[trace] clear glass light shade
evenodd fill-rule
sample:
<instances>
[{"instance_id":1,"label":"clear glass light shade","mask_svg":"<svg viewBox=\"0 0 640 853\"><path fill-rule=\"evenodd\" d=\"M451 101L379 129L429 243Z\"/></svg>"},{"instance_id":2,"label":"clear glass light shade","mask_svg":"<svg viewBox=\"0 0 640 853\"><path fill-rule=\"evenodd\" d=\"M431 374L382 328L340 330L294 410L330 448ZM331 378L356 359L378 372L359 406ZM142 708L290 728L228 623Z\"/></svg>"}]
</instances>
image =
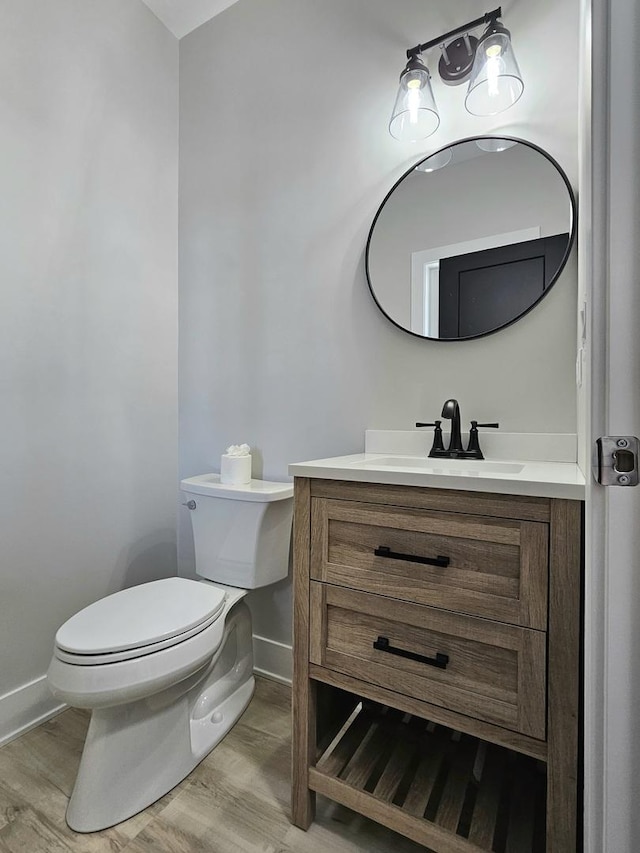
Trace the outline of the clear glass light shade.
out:
<instances>
[{"instance_id":1,"label":"clear glass light shade","mask_svg":"<svg viewBox=\"0 0 640 853\"><path fill-rule=\"evenodd\" d=\"M389 132L395 138L401 141L415 141L424 139L433 134L439 125L440 121L431 86L429 73L425 66L419 68L407 68L401 76L399 88L389 125Z\"/></svg>"},{"instance_id":2,"label":"clear glass light shade","mask_svg":"<svg viewBox=\"0 0 640 853\"><path fill-rule=\"evenodd\" d=\"M478 44L467 95L465 101L465 106L469 113L480 116L494 115L511 107L522 95L524 86L512 48L508 31L502 29L484 36Z\"/></svg>"},{"instance_id":3,"label":"clear glass light shade","mask_svg":"<svg viewBox=\"0 0 640 853\"><path fill-rule=\"evenodd\" d=\"M516 145L515 141L497 137L486 137L475 141L478 148L486 152L495 153L504 151Z\"/></svg>"},{"instance_id":4,"label":"clear glass light shade","mask_svg":"<svg viewBox=\"0 0 640 853\"><path fill-rule=\"evenodd\" d=\"M430 156L415 167L415 170L427 173L438 170L448 165L452 158L453 152L451 148L446 148Z\"/></svg>"}]
</instances>

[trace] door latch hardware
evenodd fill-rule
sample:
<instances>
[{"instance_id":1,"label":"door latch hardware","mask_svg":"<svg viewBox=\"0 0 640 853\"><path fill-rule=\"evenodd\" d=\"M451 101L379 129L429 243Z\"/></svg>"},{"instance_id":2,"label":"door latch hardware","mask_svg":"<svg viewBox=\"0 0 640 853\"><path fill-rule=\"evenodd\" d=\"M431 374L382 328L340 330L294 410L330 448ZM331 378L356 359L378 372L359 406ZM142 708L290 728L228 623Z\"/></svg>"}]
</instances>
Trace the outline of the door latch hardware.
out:
<instances>
[{"instance_id":1,"label":"door latch hardware","mask_svg":"<svg viewBox=\"0 0 640 853\"><path fill-rule=\"evenodd\" d=\"M632 486L638 485L639 479L639 467L640 441L634 436L606 436L596 439L597 458L594 472L598 482L603 485Z\"/></svg>"}]
</instances>

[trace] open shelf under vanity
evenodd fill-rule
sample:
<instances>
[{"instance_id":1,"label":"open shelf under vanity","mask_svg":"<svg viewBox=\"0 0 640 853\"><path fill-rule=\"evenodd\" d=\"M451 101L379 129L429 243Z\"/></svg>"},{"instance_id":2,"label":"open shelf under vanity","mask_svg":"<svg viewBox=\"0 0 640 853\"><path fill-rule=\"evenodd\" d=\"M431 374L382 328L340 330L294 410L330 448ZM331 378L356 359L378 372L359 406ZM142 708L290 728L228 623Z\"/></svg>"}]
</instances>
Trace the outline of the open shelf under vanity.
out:
<instances>
[{"instance_id":1,"label":"open shelf under vanity","mask_svg":"<svg viewBox=\"0 0 640 853\"><path fill-rule=\"evenodd\" d=\"M541 761L389 707L365 701L359 702L327 746L323 748L314 767L308 771L311 788L424 844L439 838L450 849L501 853L542 853L545 849L546 803L546 768Z\"/></svg>"}]
</instances>

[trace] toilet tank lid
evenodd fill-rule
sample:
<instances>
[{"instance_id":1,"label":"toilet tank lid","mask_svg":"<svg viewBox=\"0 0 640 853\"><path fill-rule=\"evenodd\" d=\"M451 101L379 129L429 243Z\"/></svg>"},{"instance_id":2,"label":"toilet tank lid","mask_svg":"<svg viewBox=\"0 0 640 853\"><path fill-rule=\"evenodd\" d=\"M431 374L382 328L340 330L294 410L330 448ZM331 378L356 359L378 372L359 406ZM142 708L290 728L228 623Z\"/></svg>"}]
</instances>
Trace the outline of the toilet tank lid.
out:
<instances>
[{"instance_id":1,"label":"toilet tank lid","mask_svg":"<svg viewBox=\"0 0 640 853\"><path fill-rule=\"evenodd\" d=\"M63 650L77 654L100 654L140 648L168 640L212 621L222 612L226 599L225 590L214 585L178 577L174 577L146 583L119 591L89 605L77 613L61 626L56 635L56 645Z\"/></svg>"},{"instance_id":2,"label":"toilet tank lid","mask_svg":"<svg viewBox=\"0 0 640 853\"><path fill-rule=\"evenodd\" d=\"M181 480L181 490L190 493L237 500L259 502L270 502L293 497L293 484L289 483L275 482L253 479L248 484L240 485L230 485L220 483L220 474L210 473Z\"/></svg>"}]
</instances>

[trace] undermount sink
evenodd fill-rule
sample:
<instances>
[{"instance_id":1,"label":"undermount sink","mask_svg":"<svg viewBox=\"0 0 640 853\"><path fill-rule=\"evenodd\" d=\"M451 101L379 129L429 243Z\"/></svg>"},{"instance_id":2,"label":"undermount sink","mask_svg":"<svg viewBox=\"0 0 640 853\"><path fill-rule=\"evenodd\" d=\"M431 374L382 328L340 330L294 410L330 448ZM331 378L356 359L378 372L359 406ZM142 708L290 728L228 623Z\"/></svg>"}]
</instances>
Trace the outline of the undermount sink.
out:
<instances>
[{"instance_id":1,"label":"undermount sink","mask_svg":"<svg viewBox=\"0 0 640 853\"><path fill-rule=\"evenodd\" d=\"M350 467L362 469L399 469L406 470L411 469L432 474L474 476L493 473L502 474L517 474L523 471L524 465L516 463L481 460L447 459L437 459L419 456L393 456L378 456L352 463Z\"/></svg>"}]
</instances>

